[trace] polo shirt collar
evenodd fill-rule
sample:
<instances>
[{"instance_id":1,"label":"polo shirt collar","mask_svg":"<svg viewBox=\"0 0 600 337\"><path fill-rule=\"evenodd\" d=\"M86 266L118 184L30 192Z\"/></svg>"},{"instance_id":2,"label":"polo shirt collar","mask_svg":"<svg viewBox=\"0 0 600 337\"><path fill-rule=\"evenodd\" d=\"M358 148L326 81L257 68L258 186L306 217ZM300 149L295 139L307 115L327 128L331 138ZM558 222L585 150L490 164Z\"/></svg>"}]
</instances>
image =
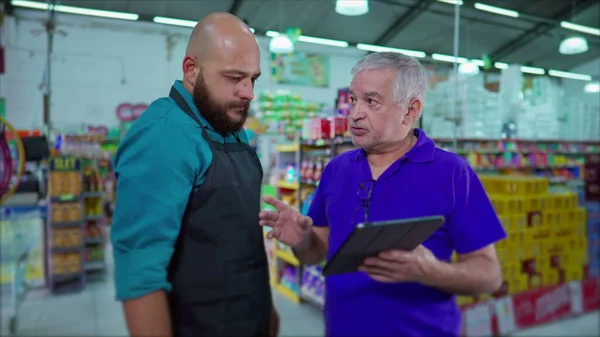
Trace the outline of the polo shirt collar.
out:
<instances>
[{"instance_id":1,"label":"polo shirt collar","mask_svg":"<svg viewBox=\"0 0 600 337\"><path fill-rule=\"evenodd\" d=\"M435 144L426 134L422 129L415 128L414 133L417 138L417 141L411 149L406 153L405 158L412 162L417 163L423 163L433 161L434 154L435 150ZM360 149L357 153L355 157L353 156L353 160L357 161L362 158L366 158L366 153L364 149Z\"/></svg>"},{"instance_id":2,"label":"polo shirt collar","mask_svg":"<svg viewBox=\"0 0 600 337\"><path fill-rule=\"evenodd\" d=\"M195 103L194 104L193 96L186 90L181 81L177 80L173 83L173 87L179 92L179 94L183 97L186 102L191 108L196 117L197 117L204 127L207 127L210 131L215 131L213 127L208 122L200 113Z\"/></svg>"}]
</instances>

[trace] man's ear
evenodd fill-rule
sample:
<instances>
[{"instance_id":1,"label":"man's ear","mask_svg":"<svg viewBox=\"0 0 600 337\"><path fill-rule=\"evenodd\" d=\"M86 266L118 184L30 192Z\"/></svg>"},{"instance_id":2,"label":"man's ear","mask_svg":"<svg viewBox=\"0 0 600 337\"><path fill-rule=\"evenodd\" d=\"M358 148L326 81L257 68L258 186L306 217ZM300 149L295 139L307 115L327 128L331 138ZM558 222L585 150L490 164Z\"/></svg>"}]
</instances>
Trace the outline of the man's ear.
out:
<instances>
[{"instance_id":1,"label":"man's ear","mask_svg":"<svg viewBox=\"0 0 600 337\"><path fill-rule=\"evenodd\" d=\"M411 100L408 107L408 111L404 119L404 123L408 125L413 125L415 121L417 121L421 114L422 106L422 102L418 99L415 99Z\"/></svg>"},{"instance_id":2,"label":"man's ear","mask_svg":"<svg viewBox=\"0 0 600 337\"><path fill-rule=\"evenodd\" d=\"M194 86L196 80L198 76L199 67L198 65L197 58L191 55L186 55L183 60L182 65L183 76L186 81Z\"/></svg>"}]
</instances>

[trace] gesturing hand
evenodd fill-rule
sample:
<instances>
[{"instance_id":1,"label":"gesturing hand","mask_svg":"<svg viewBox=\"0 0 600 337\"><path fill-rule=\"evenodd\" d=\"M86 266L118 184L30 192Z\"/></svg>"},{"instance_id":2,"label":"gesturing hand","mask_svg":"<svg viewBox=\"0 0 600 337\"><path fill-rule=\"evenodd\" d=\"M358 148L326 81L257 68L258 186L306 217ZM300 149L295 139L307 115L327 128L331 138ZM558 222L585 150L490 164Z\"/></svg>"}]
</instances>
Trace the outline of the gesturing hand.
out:
<instances>
[{"instance_id":1,"label":"gesturing hand","mask_svg":"<svg viewBox=\"0 0 600 337\"><path fill-rule=\"evenodd\" d=\"M312 233L312 220L308 217L301 214L281 201L271 197L264 197L263 200L267 203L275 207L276 211L263 211L259 213L259 225L270 227L274 229L267 234L267 238L275 238L288 246L295 247L301 246L308 241Z\"/></svg>"},{"instance_id":2,"label":"gesturing hand","mask_svg":"<svg viewBox=\"0 0 600 337\"><path fill-rule=\"evenodd\" d=\"M428 276L434 264L439 262L435 257L432 252L425 247L421 245L412 251L405 251L393 250L380 253L378 257L367 258L363 263L359 270L367 273L372 278L377 281L390 283L393 282L422 282L424 278Z\"/></svg>"}]
</instances>

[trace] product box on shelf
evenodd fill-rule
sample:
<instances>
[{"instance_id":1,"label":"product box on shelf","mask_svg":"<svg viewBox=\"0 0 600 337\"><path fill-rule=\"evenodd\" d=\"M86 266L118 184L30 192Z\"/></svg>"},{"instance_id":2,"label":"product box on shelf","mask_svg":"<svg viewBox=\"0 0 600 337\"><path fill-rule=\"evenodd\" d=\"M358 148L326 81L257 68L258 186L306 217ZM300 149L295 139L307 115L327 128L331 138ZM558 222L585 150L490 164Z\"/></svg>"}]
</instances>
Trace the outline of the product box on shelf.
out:
<instances>
[{"instance_id":1,"label":"product box on shelf","mask_svg":"<svg viewBox=\"0 0 600 337\"><path fill-rule=\"evenodd\" d=\"M567 192L553 193L549 192L549 182L548 178L488 175L482 175L481 180L487 191L498 215L508 235L506 239L497 243L496 247L504 278L504 286L496 295L516 294L527 290L581 280L586 276L588 261L588 240L586 236L586 208L580 207L576 194Z\"/></svg>"}]
</instances>

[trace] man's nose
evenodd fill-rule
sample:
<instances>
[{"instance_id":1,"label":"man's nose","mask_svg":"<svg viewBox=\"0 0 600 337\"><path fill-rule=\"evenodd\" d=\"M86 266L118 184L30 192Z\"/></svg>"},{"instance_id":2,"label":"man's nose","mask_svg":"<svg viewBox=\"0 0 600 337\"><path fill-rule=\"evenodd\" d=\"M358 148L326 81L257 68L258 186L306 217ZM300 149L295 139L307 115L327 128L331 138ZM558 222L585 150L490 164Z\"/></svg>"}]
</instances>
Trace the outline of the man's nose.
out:
<instances>
[{"instance_id":1,"label":"man's nose","mask_svg":"<svg viewBox=\"0 0 600 337\"><path fill-rule=\"evenodd\" d=\"M240 99L251 101L254 97L254 89L251 81L244 81L241 88L240 89L238 94Z\"/></svg>"},{"instance_id":2,"label":"man's nose","mask_svg":"<svg viewBox=\"0 0 600 337\"><path fill-rule=\"evenodd\" d=\"M350 108L349 119L353 121L360 120L358 119L362 119L365 117L364 108L358 103L355 104L355 105Z\"/></svg>"}]
</instances>

